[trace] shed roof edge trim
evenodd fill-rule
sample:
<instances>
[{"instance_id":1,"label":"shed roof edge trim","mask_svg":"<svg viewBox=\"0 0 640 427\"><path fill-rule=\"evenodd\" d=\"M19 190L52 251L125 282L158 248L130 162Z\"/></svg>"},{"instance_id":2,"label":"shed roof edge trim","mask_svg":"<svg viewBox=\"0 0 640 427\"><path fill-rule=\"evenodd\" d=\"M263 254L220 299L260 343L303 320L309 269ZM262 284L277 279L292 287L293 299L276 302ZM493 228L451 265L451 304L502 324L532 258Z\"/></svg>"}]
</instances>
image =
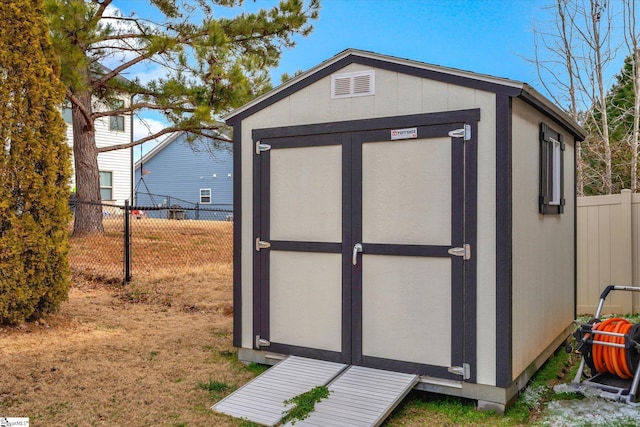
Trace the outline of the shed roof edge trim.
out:
<instances>
[{"instance_id":1,"label":"shed roof edge trim","mask_svg":"<svg viewBox=\"0 0 640 427\"><path fill-rule=\"evenodd\" d=\"M451 83L496 93L501 93L514 97L520 97L562 123L577 139L584 140L586 133L567 113L563 111L528 84L523 82L451 68L354 49L348 49L342 52L299 75L222 117L225 122L231 125L261 109L322 78L351 63L358 63L374 67L394 69L400 73L411 74L411 70L417 70L428 74L432 77L443 76L434 80L447 80Z\"/></svg>"},{"instance_id":2,"label":"shed roof edge trim","mask_svg":"<svg viewBox=\"0 0 640 427\"><path fill-rule=\"evenodd\" d=\"M572 133L575 138L580 141L584 141L588 133L565 112L529 85L525 83L520 98L549 115L562 124L568 131Z\"/></svg>"},{"instance_id":3,"label":"shed roof edge trim","mask_svg":"<svg viewBox=\"0 0 640 427\"><path fill-rule=\"evenodd\" d=\"M433 72L439 74L452 76L473 81L482 82L486 84L501 86L508 90L521 90L523 86L522 82L451 68L405 59L364 51L353 49L348 49L344 51L280 85L240 107L221 117L228 123L234 121L237 116L254 107L298 84L336 63L346 60L345 66L351 63L371 60L381 64L385 63ZM315 78L310 81L315 83Z\"/></svg>"}]
</instances>

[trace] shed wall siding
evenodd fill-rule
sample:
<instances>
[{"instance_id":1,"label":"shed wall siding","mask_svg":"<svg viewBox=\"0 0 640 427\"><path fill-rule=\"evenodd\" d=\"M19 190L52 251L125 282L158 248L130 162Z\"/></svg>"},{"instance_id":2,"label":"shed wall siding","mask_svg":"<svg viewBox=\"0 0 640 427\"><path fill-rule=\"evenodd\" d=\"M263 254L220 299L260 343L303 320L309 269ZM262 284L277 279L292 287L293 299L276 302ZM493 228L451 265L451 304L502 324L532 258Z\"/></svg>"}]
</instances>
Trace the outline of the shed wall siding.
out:
<instances>
[{"instance_id":1,"label":"shed wall siding","mask_svg":"<svg viewBox=\"0 0 640 427\"><path fill-rule=\"evenodd\" d=\"M474 93L465 95L474 101L475 106L481 107L481 119L478 125L478 193L477 222L477 249L473 255L477 261L477 383L491 385L496 385L496 253L495 249L496 241L496 136L496 96L492 93L477 91L471 91Z\"/></svg>"},{"instance_id":2,"label":"shed wall siding","mask_svg":"<svg viewBox=\"0 0 640 427\"><path fill-rule=\"evenodd\" d=\"M231 209L233 202L232 176L233 171L231 145L226 143L212 153L207 150L204 145L196 143L197 151L193 150L188 144L185 136L180 136L142 165L143 169L149 172L140 180L140 167L136 168L135 177L136 204L144 206L161 204L178 205L185 207L192 207L192 205L185 205L185 201L192 204L199 203L200 197L200 189L211 189L211 204L201 206ZM143 193L152 193L152 197Z\"/></svg>"},{"instance_id":3,"label":"shed wall siding","mask_svg":"<svg viewBox=\"0 0 640 427\"><path fill-rule=\"evenodd\" d=\"M514 378L521 374L535 358L541 354L573 321L574 305L574 140L561 127L521 100L513 99L513 120L512 157L513 161L512 202L513 276L512 293L512 374ZM559 215L540 215L538 206L539 184L539 126L542 121L563 134L566 145L564 156L564 196L566 201L565 212Z\"/></svg>"},{"instance_id":4,"label":"shed wall siding","mask_svg":"<svg viewBox=\"0 0 640 427\"><path fill-rule=\"evenodd\" d=\"M253 261L253 204L253 158L255 151L252 129L299 125L437 112L474 108L481 108L481 119L478 130L479 149L478 168L478 247L474 254L478 261L478 360L477 377L479 383L495 385L495 167L495 94L410 76L390 71L376 69L374 96L336 99L330 99L330 77L324 78L315 83L244 119L242 123L242 224L242 319L242 347L252 348L253 337L252 324L253 297L252 293ZM337 72L348 72L371 69L359 64L352 64Z\"/></svg>"}]
</instances>

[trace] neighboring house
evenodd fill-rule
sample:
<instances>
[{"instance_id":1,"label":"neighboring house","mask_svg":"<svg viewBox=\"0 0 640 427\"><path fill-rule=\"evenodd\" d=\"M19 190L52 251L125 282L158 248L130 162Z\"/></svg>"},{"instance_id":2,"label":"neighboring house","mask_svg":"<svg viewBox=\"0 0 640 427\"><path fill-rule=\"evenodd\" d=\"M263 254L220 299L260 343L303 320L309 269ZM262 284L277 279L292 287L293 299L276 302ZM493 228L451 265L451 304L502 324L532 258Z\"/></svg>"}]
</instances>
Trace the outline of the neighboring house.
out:
<instances>
[{"instance_id":1,"label":"neighboring house","mask_svg":"<svg viewBox=\"0 0 640 427\"><path fill-rule=\"evenodd\" d=\"M133 185L132 180L133 148L129 148L100 153L97 158L100 175L100 184L101 198L103 202L121 205L131 197ZM98 148L129 143L133 140L132 115L119 115L99 118L94 123L96 144ZM62 114L67 126L66 134L68 145L73 146L72 116L70 108L63 107ZM99 63L94 73L105 74L112 71ZM128 106L132 100L127 96L120 96L122 106ZM76 185L75 178L75 165L72 153L72 165L74 169L71 184L74 189ZM94 99L94 110L100 110L101 106L99 101ZM128 80L121 76L115 78L128 83Z\"/></svg>"},{"instance_id":2,"label":"neighboring house","mask_svg":"<svg viewBox=\"0 0 640 427\"><path fill-rule=\"evenodd\" d=\"M135 163L134 205L138 206L161 207L178 207L190 209L199 208L203 211L186 210L183 216L187 219L230 219L233 206L233 182L232 147L231 142L218 141L216 145L200 137L192 142L187 142L187 132L177 132L156 146ZM145 213L150 217L167 217L167 211L149 211Z\"/></svg>"},{"instance_id":3,"label":"neighboring house","mask_svg":"<svg viewBox=\"0 0 640 427\"><path fill-rule=\"evenodd\" d=\"M122 149L98 154L98 163L100 174L100 181L101 197L103 202L121 205L130 198L132 185L132 149ZM98 148L113 145L129 143L132 139L132 125L131 116L119 116L103 117L94 122L96 143ZM71 110L64 107L62 113L67 126L66 136L69 145L73 147L73 132L71 124ZM75 168L71 185L75 189Z\"/></svg>"}]
</instances>

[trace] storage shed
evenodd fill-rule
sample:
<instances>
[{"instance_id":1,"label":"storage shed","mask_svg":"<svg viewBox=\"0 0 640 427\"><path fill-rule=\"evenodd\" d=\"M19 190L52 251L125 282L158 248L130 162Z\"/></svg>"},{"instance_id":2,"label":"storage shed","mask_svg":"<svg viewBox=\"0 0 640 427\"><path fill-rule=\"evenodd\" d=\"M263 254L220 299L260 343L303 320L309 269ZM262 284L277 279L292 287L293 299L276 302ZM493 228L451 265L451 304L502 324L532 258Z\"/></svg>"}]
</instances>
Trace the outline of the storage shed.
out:
<instances>
[{"instance_id":1,"label":"storage shed","mask_svg":"<svg viewBox=\"0 0 640 427\"><path fill-rule=\"evenodd\" d=\"M503 410L533 374L570 333L575 315L575 146L586 134L571 118L525 83L356 50L346 50L224 117L234 130L234 341L242 361L272 363L291 355L420 375L419 389L476 399L481 409Z\"/></svg>"}]
</instances>

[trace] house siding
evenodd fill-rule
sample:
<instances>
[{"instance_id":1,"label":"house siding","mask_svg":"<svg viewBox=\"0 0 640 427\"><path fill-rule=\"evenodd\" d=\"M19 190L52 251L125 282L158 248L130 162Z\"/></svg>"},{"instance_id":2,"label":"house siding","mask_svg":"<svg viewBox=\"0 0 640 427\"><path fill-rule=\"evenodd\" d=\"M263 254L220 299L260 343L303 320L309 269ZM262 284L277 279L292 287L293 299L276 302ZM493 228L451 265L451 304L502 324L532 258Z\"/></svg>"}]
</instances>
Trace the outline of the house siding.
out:
<instances>
[{"instance_id":1,"label":"house siding","mask_svg":"<svg viewBox=\"0 0 640 427\"><path fill-rule=\"evenodd\" d=\"M150 158L136 164L135 175L135 205L140 206L152 206L156 207L178 205L184 207L191 208L198 204L203 208L211 209L232 210L233 206L233 178L232 147L231 143L220 143L220 146L212 150L208 149L201 141L195 141L193 149L186 140L186 134L181 134ZM200 204L200 189L211 189L211 204ZM195 218L194 212L187 212L187 218ZM209 214L206 218L219 219L226 219L226 211L223 218L213 218ZM141 177L141 169L148 172ZM154 216L151 210L148 215Z\"/></svg>"},{"instance_id":2,"label":"house siding","mask_svg":"<svg viewBox=\"0 0 640 427\"><path fill-rule=\"evenodd\" d=\"M132 162L132 149L122 149L98 154L98 166L100 171L110 171L113 175L113 200L104 202L114 202L117 204L123 204L125 200L129 199L131 194ZM131 123L130 116L125 116L124 127L124 131L114 131L109 129L109 117L105 117L98 119L94 122L96 146L99 148L129 143L131 138ZM71 124L67 123L66 136L68 145L73 148L73 132ZM72 189L76 187L75 174L75 170L71 182ZM75 169L74 159L72 153L72 165Z\"/></svg>"}]
</instances>

